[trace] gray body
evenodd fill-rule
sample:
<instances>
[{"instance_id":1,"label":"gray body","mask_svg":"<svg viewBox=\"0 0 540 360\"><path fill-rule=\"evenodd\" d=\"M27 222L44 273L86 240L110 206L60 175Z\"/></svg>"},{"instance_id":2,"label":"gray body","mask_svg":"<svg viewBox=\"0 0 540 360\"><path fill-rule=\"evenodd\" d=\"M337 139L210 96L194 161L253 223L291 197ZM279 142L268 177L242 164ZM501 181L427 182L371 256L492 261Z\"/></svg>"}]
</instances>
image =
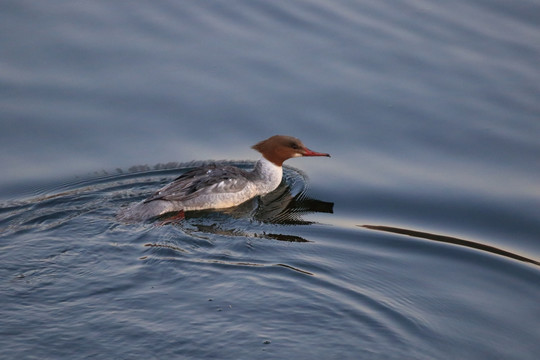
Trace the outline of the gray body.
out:
<instances>
[{"instance_id":1,"label":"gray body","mask_svg":"<svg viewBox=\"0 0 540 360\"><path fill-rule=\"evenodd\" d=\"M256 164L252 171L248 171L232 166L224 166L210 165L190 170L146 199L130 207L121 210L117 217L121 221L143 221L169 212L227 208L238 205L256 196L267 194L278 187L282 178L282 168L262 157Z\"/></svg>"}]
</instances>

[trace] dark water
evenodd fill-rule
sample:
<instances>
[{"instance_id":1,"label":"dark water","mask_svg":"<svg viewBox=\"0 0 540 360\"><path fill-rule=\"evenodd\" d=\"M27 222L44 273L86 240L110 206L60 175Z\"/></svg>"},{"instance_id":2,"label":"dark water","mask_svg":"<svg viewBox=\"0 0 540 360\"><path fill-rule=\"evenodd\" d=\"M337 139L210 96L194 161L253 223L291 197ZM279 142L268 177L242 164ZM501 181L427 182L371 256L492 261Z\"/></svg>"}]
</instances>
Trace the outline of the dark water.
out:
<instances>
[{"instance_id":1,"label":"dark water","mask_svg":"<svg viewBox=\"0 0 540 360\"><path fill-rule=\"evenodd\" d=\"M0 328L0 357L8 359L142 358L301 359L536 359L540 350L540 79L540 4L536 1L475 1L425 2L335 1L49 2L5 1L0 6ZM296 136L314 150L332 153L332 158L289 160L284 182L276 192L229 210L188 213L185 220L126 225L114 220L118 209L141 199L194 165L192 160L223 159L248 168L258 155L248 147L276 132Z\"/></svg>"}]
</instances>

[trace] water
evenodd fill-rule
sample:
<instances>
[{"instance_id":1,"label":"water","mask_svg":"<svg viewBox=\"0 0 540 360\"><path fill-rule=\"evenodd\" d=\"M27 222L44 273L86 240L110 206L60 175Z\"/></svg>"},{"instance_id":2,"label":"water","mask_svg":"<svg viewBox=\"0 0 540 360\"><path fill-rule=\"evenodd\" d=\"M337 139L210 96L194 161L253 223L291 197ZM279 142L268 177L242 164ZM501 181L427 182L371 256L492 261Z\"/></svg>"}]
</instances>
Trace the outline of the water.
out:
<instances>
[{"instance_id":1,"label":"water","mask_svg":"<svg viewBox=\"0 0 540 360\"><path fill-rule=\"evenodd\" d=\"M448 3L355 1L119 2L3 2L0 18L0 271L0 356L7 359L142 358L218 358L223 359L312 358L391 359L535 359L540 349L540 265L540 142L539 3L473 0ZM276 132L299 137L313 150L332 153L332 158L291 159L279 191L231 210L192 212L184 220L122 225L114 217L119 208L142 199L195 164L190 161L225 160L248 168L258 156L248 147Z\"/></svg>"}]
</instances>

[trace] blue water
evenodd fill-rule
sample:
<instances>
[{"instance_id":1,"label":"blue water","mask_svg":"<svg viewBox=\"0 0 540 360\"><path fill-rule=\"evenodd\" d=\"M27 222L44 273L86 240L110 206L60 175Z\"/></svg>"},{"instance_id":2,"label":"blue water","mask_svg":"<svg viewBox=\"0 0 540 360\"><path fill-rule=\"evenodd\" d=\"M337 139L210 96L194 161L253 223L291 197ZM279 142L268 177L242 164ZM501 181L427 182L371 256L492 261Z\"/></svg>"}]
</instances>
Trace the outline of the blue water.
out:
<instances>
[{"instance_id":1,"label":"blue water","mask_svg":"<svg viewBox=\"0 0 540 360\"><path fill-rule=\"evenodd\" d=\"M292 1L30 2L4 0L0 13L0 317L0 357L8 359L144 358L303 359L536 359L540 350L540 67L540 4L536 1L456 1L444 3L424 1ZM122 225L114 219L118 209L144 198L202 160L224 160L248 168L259 156L249 146L278 132L298 137L313 150L331 153L331 158L289 159L283 183L276 192L229 210L188 213L184 220Z\"/></svg>"}]
</instances>

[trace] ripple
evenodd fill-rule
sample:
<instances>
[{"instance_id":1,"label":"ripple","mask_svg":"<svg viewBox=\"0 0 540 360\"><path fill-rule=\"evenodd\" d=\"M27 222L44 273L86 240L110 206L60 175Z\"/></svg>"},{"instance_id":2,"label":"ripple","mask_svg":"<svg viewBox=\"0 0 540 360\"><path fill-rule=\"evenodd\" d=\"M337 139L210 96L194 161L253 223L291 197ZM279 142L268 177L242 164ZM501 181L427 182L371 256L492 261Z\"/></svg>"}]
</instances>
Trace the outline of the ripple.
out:
<instances>
[{"instance_id":1,"label":"ripple","mask_svg":"<svg viewBox=\"0 0 540 360\"><path fill-rule=\"evenodd\" d=\"M11 201L0 204L0 214L4 215L0 222L0 228L4 231L16 231L47 226L57 226L73 217L97 210L108 213L115 211L116 205L128 199L135 201L142 198L180 174L194 167L203 165L209 162L191 162L187 163L176 163L158 164L152 167L145 165L131 167L126 171L118 169L115 174L105 173L98 177L80 180L63 185L51 192L20 200ZM301 214L320 211L332 212L332 204L308 198L306 194L306 175L293 167L284 167L284 180L276 191L260 199L253 199L237 207L220 211L234 218L250 218L257 221L273 223L310 224L301 219ZM221 161L221 163L247 168L253 166L253 162L229 162ZM203 217L211 212L194 212L193 218Z\"/></svg>"},{"instance_id":2,"label":"ripple","mask_svg":"<svg viewBox=\"0 0 540 360\"><path fill-rule=\"evenodd\" d=\"M405 235L413 237L462 246L480 250L523 262L540 266L540 262L505 250L492 246L468 240L447 236L407 229L388 226L372 225L360 225L362 227L373 230L386 232Z\"/></svg>"},{"instance_id":3,"label":"ripple","mask_svg":"<svg viewBox=\"0 0 540 360\"><path fill-rule=\"evenodd\" d=\"M472 319L467 325L471 331L496 336L484 328L485 319L493 319L515 296L496 286L503 276L516 288L516 294L526 294L520 314L535 306L537 273L496 262L487 267L477 263L478 255L464 260L461 253L440 256L444 249L430 249L429 253L419 251L411 244L394 239L397 233L470 247L522 261L523 257L466 240L383 226L365 225L367 231L310 221L308 214L333 212L333 204L310 197L305 173L290 167L284 168L284 180L277 191L234 208L217 211L188 212L183 220L161 219L148 223L124 224L114 221L117 208L143 198L198 163L143 166L68 183L0 206L2 239L2 274L10 282L5 292L4 311L8 324L24 328L34 326L30 321L22 322L13 314L21 313L35 318L37 310L22 309L16 301L22 297L26 303L38 304L46 323L70 322L58 309L103 330L112 317L119 323L139 324L133 336L143 335L155 341L155 327L163 329L164 334L179 332L186 334L188 342L199 341L219 329L227 329L228 333L219 337L222 342L257 332L256 338L272 339L271 346L286 346L307 351L325 338L327 347L343 349L344 354L352 354L359 345L369 354L385 353L388 348L414 358L438 357L439 348L462 341L460 335L446 329L446 322L457 328L457 322ZM505 326L515 331L521 329L513 317L502 314L489 329ZM488 302L497 293L498 300L483 308L478 308L478 302ZM37 336L51 330L45 326L40 330L25 330ZM459 321L445 318L456 311L462 311ZM239 166L251 167L253 163L229 162ZM531 337L524 334L524 343L531 343ZM209 308L208 298L218 305ZM449 275L457 266L463 269ZM471 278L470 273L483 275Z\"/></svg>"}]
</instances>

